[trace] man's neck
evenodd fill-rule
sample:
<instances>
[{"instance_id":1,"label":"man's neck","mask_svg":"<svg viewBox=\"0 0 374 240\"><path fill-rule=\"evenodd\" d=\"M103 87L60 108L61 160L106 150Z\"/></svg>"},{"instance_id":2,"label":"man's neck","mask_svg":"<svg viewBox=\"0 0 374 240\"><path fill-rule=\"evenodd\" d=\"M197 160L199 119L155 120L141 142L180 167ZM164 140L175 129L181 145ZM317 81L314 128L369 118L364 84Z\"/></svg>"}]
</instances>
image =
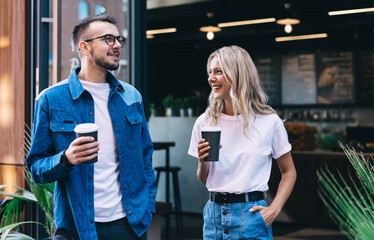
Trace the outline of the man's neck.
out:
<instances>
[{"instance_id":1,"label":"man's neck","mask_svg":"<svg viewBox=\"0 0 374 240\"><path fill-rule=\"evenodd\" d=\"M89 67L86 65L84 65L82 64L80 72L78 73L78 77L81 81L82 80L95 83L104 83L106 82L106 78L107 72L105 69L96 67Z\"/></svg>"}]
</instances>

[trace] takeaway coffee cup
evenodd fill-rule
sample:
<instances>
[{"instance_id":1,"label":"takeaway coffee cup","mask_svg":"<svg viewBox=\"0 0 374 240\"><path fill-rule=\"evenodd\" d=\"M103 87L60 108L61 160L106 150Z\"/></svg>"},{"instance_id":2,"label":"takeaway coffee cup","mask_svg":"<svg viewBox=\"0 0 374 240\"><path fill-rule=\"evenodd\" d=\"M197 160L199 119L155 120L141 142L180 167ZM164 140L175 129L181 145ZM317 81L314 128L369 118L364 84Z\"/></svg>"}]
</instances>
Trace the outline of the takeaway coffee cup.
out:
<instances>
[{"instance_id":1,"label":"takeaway coffee cup","mask_svg":"<svg viewBox=\"0 0 374 240\"><path fill-rule=\"evenodd\" d=\"M218 127L205 127L201 130L202 138L206 140L205 141L209 143L210 148L208 151L209 155L203 160L205 161L218 161L219 159L220 141L221 133L221 129Z\"/></svg>"},{"instance_id":2,"label":"takeaway coffee cup","mask_svg":"<svg viewBox=\"0 0 374 240\"><path fill-rule=\"evenodd\" d=\"M79 124L75 127L74 132L76 133L76 137L89 136L94 137L95 140L93 141L97 141L98 139L98 127L96 124L92 123L82 123L84 124ZM98 161L97 157L95 157L95 158L85 162L83 162L87 164L91 163L94 163Z\"/></svg>"}]
</instances>

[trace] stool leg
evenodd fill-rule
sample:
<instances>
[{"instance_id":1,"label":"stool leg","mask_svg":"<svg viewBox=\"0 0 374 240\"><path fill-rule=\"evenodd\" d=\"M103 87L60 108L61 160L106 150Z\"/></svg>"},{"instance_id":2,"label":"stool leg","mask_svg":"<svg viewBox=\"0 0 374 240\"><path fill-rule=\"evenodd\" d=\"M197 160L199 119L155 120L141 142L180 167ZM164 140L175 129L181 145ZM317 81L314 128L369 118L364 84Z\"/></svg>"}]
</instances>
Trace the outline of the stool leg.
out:
<instances>
[{"instance_id":1,"label":"stool leg","mask_svg":"<svg viewBox=\"0 0 374 240\"><path fill-rule=\"evenodd\" d=\"M156 182L157 180L156 185L158 188L158 186L160 175L161 172L156 170L157 171L157 175Z\"/></svg>"},{"instance_id":2,"label":"stool leg","mask_svg":"<svg viewBox=\"0 0 374 240\"><path fill-rule=\"evenodd\" d=\"M181 212L181 201L179 187L178 174L177 170L172 172L173 176L173 187L174 193L175 211L177 223L177 230L179 231L181 226L183 226Z\"/></svg>"}]
</instances>

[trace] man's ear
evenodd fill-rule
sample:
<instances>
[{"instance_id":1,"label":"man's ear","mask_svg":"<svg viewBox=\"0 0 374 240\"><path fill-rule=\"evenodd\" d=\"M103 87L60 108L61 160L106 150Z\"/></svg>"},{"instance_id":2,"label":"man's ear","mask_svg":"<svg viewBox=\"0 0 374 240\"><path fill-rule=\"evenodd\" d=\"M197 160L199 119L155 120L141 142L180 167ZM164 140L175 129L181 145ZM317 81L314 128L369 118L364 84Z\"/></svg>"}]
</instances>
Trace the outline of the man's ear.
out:
<instances>
[{"instance_id":1,"label":"man's ear","mask_svg":"<svg viewBox=\"0 0 374 240\"><path fill-rule=\"evenodd\" d=\"M81 41L78 46L79 46L78 52L79 51L82 53L80 54L87 55L89 52L89 47L87 42L83 41Z\"/></svg>"}]
</instances>

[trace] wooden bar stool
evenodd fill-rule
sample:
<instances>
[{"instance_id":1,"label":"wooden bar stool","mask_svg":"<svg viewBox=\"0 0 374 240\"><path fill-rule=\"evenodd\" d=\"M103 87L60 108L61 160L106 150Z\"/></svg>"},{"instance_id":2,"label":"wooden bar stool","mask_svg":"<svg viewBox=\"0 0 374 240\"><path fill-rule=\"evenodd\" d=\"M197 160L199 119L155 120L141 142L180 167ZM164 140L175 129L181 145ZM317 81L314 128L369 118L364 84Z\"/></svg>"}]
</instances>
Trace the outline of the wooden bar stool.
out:
<instances>
[{"instance_id":1,"label":"wooden bar stool","mask_svg":"<svg viewBox=\"0 0 374 240\"><path fill-rule=\"evenodd\" d=\"M174 212L176 216L177 222L177 230L179 231L183 224L182 220L181 211L181 201L179 184L178 173L181 169L180 167L170 166L170 154L169 147L175 146L175 142L154 142L153 144L155 150L166 150L166 156L165 158L166 162L165 166L159 167L154 168L157 174L157 187L158 185L161 173L164 172L166 175L166 202L170 204L170 175L172 178L173 186L174 208ZM168 236L170 228L170 220L169 215L166 215L166 233Z\"/></svg>"}]
</instances>

